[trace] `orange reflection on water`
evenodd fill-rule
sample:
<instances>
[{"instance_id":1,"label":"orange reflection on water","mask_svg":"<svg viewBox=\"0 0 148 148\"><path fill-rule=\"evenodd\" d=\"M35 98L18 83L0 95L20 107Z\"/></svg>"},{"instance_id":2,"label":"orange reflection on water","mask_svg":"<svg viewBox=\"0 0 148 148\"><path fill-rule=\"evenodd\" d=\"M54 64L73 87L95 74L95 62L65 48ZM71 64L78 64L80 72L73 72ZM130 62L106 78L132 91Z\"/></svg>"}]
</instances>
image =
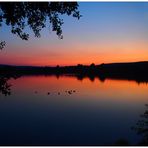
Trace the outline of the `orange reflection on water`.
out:
<instances>
[{"instance_id":1,"label":"orange reflection on water","mask_svg":"<svg viewBox=\"0 0 148 148\"><path fill-rule=\"evenodd\" d=\"M59 91L61 96L66 96L65 91L71 90L75 90L76 92L74 98L74 99L87 100L89 99L94 100L98 100L103 99L101 100L115 101L119 101L128 102L132 101L137 102L143 102L144 105L147 102L148 98L148 88L147 84L143 83L139 84L134 81L120 80L115 80L107 79L103 82L102 82L97 78L96 77L94 81L90 81L89 78L86 78L81 81L76 78L77 77L72 77L60 76L59 78L55 76L31 76L27 77L23 77L19 78L16 80L11 80L11 82L13 86L13 90L20 93L21 94L33 94L36 90L39 94L46 95L48 91L52 94L57 94Z\"/></svg>"}]
</instances>

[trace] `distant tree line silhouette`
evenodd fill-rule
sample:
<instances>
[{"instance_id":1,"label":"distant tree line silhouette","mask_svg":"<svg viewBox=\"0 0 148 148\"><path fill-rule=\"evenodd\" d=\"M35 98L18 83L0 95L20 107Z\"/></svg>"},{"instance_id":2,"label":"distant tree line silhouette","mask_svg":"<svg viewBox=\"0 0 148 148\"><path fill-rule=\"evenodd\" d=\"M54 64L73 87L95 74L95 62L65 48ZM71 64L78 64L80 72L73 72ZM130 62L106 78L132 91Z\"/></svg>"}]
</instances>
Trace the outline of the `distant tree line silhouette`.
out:
<instances>
[{"instance_id":1,"label":"distant tree line silhouette","mask_svg":"<svg viewBox=\"0 0 148 148\"><path fill-rule=\"evenodd\" d=\"M133 63L118 63L104 64L96 65L93 63L89 65L90 66L86 65L79 64L76 66L61 66L57 65L56 67L50 67L44 66L46 67L30 66L14 66L4 65L0 65L0 93L7 95L11 94L10 93L10 89L11 85L7 83L10 78L15 78L15 79L24 75L54 75L58 78L63 75L74 77L81 81L85 78L89 78L93 82L97 77L100 81L104 82L106 78L115 79L135 80L138 84L141 83L148 83L148 62L137 62Z\"/></svg>"},{"instance_id":2,"label":"distant tree line silhouette","mask_svg":"<svg viewBox=\"0 0 148 148\"><path fill-rule=\"evenodd\" d=\"M102 81L104 81L106 78L115 79L135 80L137 83L141 83L142 82L147 83L148 81L148 62L137 62L133 63L117 63L105 64L95 65L93 62L90 66L79 64L76 66L64 66L60 67L59 65L55 67L46 67L48 66L43 67L23 66L11 66L1 65L0 68L0 74L3 75L12 75L18 77L16 76L29 75L58 75L71 75L75 76L80 80L81 80L86 77L87 77L92 81L94 81L95 77L97 77Z\"/></svg>"}]
</instances>

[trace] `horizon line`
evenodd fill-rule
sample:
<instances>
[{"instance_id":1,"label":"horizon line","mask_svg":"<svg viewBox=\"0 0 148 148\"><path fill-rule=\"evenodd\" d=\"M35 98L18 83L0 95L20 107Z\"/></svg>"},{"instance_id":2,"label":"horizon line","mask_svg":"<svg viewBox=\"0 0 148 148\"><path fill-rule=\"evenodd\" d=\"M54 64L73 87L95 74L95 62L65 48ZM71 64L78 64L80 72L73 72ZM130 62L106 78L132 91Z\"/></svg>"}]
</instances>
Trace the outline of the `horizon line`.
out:
<instances>
[{"instance_id":1,"label":"horizon line","mask_svg":"<svg viewBox=\"0 0 148 148\"><path fill-rule=\"evenodd\" d=\"M74 65L62 65L56 64L58 65L51 65L53 66L49 65L43 65L45 66L41 65L43 66L39 65L24 65L10 64L0 64L0 66L19 66L26 67L24 66L29 67L58 67L56 66L63 67L77 66L80 65L78 64L85 66L90 66L91 64L95 64L96 66L104 64L118 64L122 63L120 64L125 63L137 63L144 62L148 62L148 61L137 61L133 62L118 62L106 63L96 64L93 62L90 64L83 64L79 63Z\"/></svg>"}]
</instances>

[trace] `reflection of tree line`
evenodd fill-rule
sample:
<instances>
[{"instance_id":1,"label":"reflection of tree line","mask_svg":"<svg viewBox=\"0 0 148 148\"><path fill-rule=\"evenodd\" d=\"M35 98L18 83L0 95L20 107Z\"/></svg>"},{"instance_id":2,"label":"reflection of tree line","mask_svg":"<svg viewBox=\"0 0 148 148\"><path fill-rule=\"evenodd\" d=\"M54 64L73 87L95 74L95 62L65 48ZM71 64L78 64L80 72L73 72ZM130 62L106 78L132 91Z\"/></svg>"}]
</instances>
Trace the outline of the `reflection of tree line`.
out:
<instances>
[{"instance_id":1,"label":"reflection of tree line","mask_svg":"<svg viewBox=\"0 0 148 148\"><path fill-rule=\"evenodd\" d=\"M106 64L96 65L92 63L90 66L83 65L79 64L76 66L68 66L62 67L58 66L54 67L43 67L23 66L12 66L0 65L0 76L1 74L0 81L0 93L7 95L10 95L10 85L7 81L11 78L22 77L20 76L27 75L54 75L58 78L63 75L74 77L81 81L86 78L90 78L90 81L94 81L97 77L100 81L104 82L106 78L115 79L135 80L138 84L141 83L147 83L148 81L148 62L138 62L136 63L124 63Z\"/></svg>"},{"instance_id":2,"label":"reflection of tree line","mask_svg":"<svg viewBox=\"0 0 148 148\"><path fill-rule=\"evenodd\" d=\"M134 127L132 127L132 130L136 131L137 134L142 136L142 138L140 142L135 143L135 145L148 145L148 109L146 109L144 113L141 115L140 116L140 120L138 120L138 121ZM11 94L11 83L10 85L8 81L12 78L12 77L8 77L9 76L5 77L0 77L0 94L2 94L6 96ZM130 144L130 142L126 139L119 139L112 145L125 146L131 145ZM148 107L148 104L146 104L146 107ZM16 77L13 77L14 78L16 79Z\"/></svg>"},{"instance_id":3,"label":"reflection of tree line","mask_svg":"<svg viewBox=\"0 0 148 148\"><path fill-rule=\"evenodd\" d=\"M43 67L23 66L0 66L0 73L1 75L5 74L22 76L23 75L55 75L58 77L62 75L69 75L77 77L78 80L82 80L87 77L93 82L96 77L98 78L102 81L105 81L106 78L117 79L134 80L138 83L145 82L143 83L147 83L148 81L148 62L137 62L133 63L118 63L104 64L96 65L92 63L92 64L88 66L80 64L79 64L76 66L65 66L59 67L61 66L51 67Z\"/></svg>"}]
</instances>

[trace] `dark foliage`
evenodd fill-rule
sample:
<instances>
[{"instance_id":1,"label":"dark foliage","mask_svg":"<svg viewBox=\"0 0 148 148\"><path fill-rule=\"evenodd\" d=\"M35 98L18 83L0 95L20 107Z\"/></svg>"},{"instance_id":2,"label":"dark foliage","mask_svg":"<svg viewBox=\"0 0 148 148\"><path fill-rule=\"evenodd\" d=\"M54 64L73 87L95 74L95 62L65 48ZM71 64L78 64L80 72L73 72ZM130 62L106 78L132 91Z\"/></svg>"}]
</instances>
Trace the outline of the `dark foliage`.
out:
<instances>
[{"instance_id":1,"label":"dark foliage","mask_svg":"<svg viewBox=\"0 0 148 148\"><path fill-rule=\"evenodd\" d=\"M146 109L144 113L139 117L142 119L138 120L138 121L136 125L137 126L132 127L132 129L136 131L136 133L142 136L142 140L137 144L140 145L147 145L148 147L148 109ZM144 105L148 108L148 104Z\"/></svg>"},{"instance_id":2,"label":"dark foliage","mask_svg":"<svg viewBox=\"0 0 148 148\"><path fill-rule=\"evenodd\" d=\"M79 19L81 16L79 13L78 8L78 3L76 2L0 2L0 26L2 26L2 22L9 26L11 26L11 32L19 37L24 40L28 40L30 34L25 31L26 27L29 27L34 33L35 37L40 37L40 32L45 26L46 28L46 24L49 24L49 29L50 27L52 31L55 31L59 38L63 38L62 33L62 31L61 27L63 23L63 20L59 17L62 15L70 15L74 17ZM2 47L4 46L3 42L1 42Z\"/></svg>"},{"instance_id":3,"label":"dark foliage","mask_svg":"<svg viewBox=\"0 0 148 148\"><path fill-rule=\"evenodd\" d=\"M130 144L128 140L124 139L119 139L112 145L117 146L129 146Z\"/></svg>"},{"instance_id":4,"label":"dark foliage","mask_svg":"<svg viewBox=\"0 0 148 148\"><path fill-rule=\"evenodd\" d=\"M43 67L23 66L0 66L0 74L3 75L7 74L8 75L15 75L16 77L24 75L56 75L58 76L63 75L67 75L76 76L78 80L83 80L83 78L88 77L92 82L96 78L100 79L101 81L105 81L106 78L115 79L133 80L137 82L138 84L141 83L148 83L148 62L137 62L133 63L122 63L104 64L98 65L92 64L89 66L79 64L76 66L67 66L61 67L58 65L55 67Z\"/></svg>"},{"instance_id":5,"label":"dark foliage","mask_svg":"<svg viewBox=\"0 0 148 148\"><path fill-rule=\"evenodd\" d=\"M6 96L11 94L11 89L10 88L11 86L8 82L9 78L5 77L0 77L0 94L4 94Z\"/></svg>"},{"instance_id":6,"label":"dark foliage","mask_svg":"<svg viewBox=\"0 0 148 148\"><path fill-rule=\"evenodd\" d=\"M1 41L0 44L0 50L2 50L3 49L5 45L5 41Z\"/></svg>"}]
</instances>

